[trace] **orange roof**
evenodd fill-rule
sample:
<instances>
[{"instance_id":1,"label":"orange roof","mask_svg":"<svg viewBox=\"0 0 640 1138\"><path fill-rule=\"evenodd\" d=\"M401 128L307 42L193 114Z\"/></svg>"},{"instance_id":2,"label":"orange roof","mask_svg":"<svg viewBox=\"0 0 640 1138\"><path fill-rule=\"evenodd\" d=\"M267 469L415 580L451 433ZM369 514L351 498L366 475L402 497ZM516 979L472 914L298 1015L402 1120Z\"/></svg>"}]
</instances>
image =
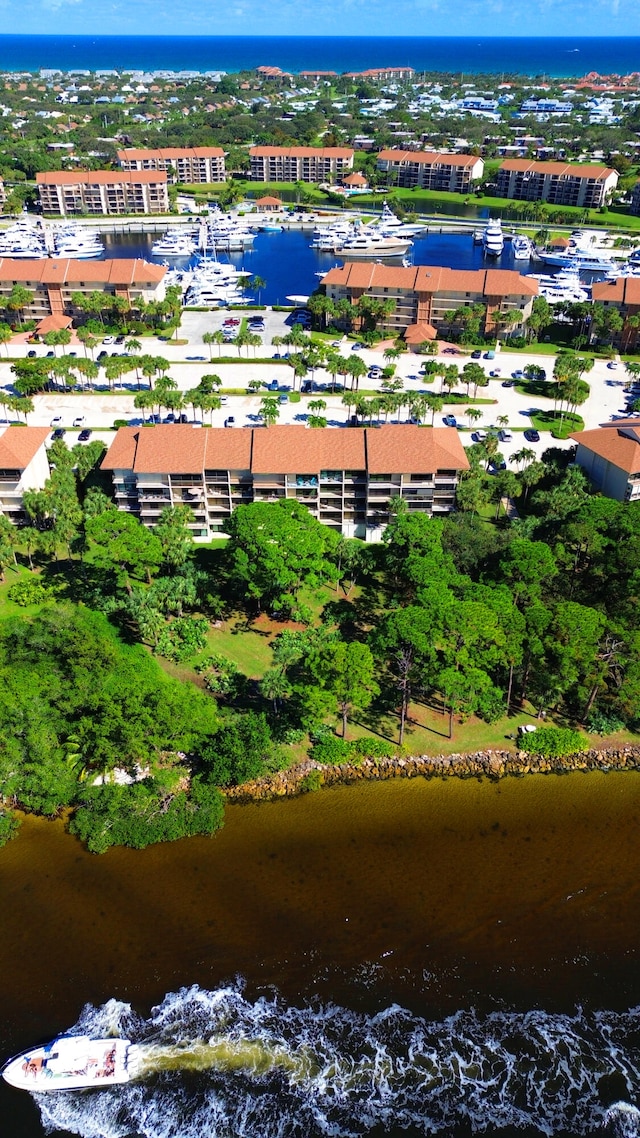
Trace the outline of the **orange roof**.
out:
<instances>
[{"instance_id":1,"label":"orange roof","mask_svg":"<svg viewBox=\"0 0 640 1138\"><path fill-rule=\"evenodd\" d=\"M437 338L437 331L430 323L423 322L412 324L405 328L404 335L405 342L409 344L419 344L429 340L433 340Z\"/></svg>"},{"instance_id":2,"label":"orange roof","mask_svg":"<svg viewBox=\"0 0 640 1138\"><path fill-rule=\"evenodd\" d=\"M52 331L67 330L73 323L72 317L59 314L52 314L39 321L36 330L40 336Z\"/></svg>"},{"instance_id":3,"label":"orange roof","mask_svg":"<svg viewBox=\"0 0 640 1138\"><path fill-rule=\"evenodd\" d=\"M640 278L632 277L619 277L614 280L594 282L592 286L592 300L599 302L615 302L632 306L640 306Z\"/></svg>"},{"instance_id":4,"label":"orange roof","mask_svg":"<svg viewBox=\"0 0 640 1138\"><path fill-rule=\"evenodd\" d=\"M358 185L360 186L368 184L368 180L359 172L353 172L342 179L344 185Z\"/></svg>"},{"instance_id":5,"label":"orange roof","mask_svg":"<svg viewBox=\"0 0 640 1138\"><path fill-rule=\"evenodd\" d=\"M481 160L478 156L424 151L410 151L395 149L388 149L380 152L377 157L379 161L389 161L401 164L436 165L465 166L472 166Z\"/></svg>"},{"instance_id":6,"label":"orange roof","mask_svg":"<svg viewBox=\"0 0 640 1138\"><path fill-rule=\"evenodd\" d=\"M120 428L102 463L104 470L129 469L141 474L201 474L206 469L249 470L251 455L251 431L232 431L221 428L204 428L196 431L190 424L167 424L152 427Z\"/></svg>"},{"instance_id":7,"label":"orange roof","mask_svg":"<svg viewBox=\"0 0 640 1138\"><path fill-rule=\"evenodd\" d=\"M10 470L25 470L49 435L49 428L43 427L8 426L0 436L0 468Z\"/></svg>"},{"instance_id":8,"label":"orange roof","mask_svg":"<svg viewBox=\"0 0 640 1138\"><path fill-rule=\"evenodd\" d=\"M321 469L352 470L366 470L365 456L364 430L340 430L332 428L311 429L296 425L283 425L254 430L252 469L253 474L284 473L318 473Z\"/></svg>"},{"instance_id":9,"label":"orange roof","mask_svg":"<svg viewBox=\"0 0 640 1138\"><path fill-rule=\"evenodd\" d=\"M334 158L348 158L353 156L354 152L352 148L338 147L322 147L300 146L285 147L273 146L252 146L249 151L251 157L279 157L298 158L311 157Z\"/></svg>"},{"instance_id":10,"label":"orange roof","mask_svg":"<svg viewBox=\"0 0 640 1138\"><path fill-rule=\"evenodd\" d=\"M0 282L35 282L46 286L51 285L116 285L120 286L158 284L168 271L165 266L132 259L114 259L90 262L83 260L42 258L35 260L0 258Z\"/></svg>"},{"instance_id":11,"label":"orange roof","mask_svg":"<svg viewBox=\"0 0 640 1138\"><path fill-rule=\"evenodd\" d=\"M184 148L166 148L148 149L126 148L117 152L118 161L141 161L150 159L173 160L197 158L222 157L225 151L220 147L186 147Z\"/></svg>"},{"instance_id":12,"label":"orange roof","mask_svg":"<svg viewBox=\"0 0 640 1138\"><path fill-rule=\"evenodd\" d=\"M640 417L623 421L614 421L603 424L598 428L579 432L570 436L574 441L629 474L640 471Z\"/></svg>"},{"instance_id":13,"label":"orange roof","mask_svg":"<svg viewBox=\"0 0 640 1138\"><path fill-rule=\"evenodd\" d=\"M277 206L279 207L283 205L282 200L278 198L273 196L266 195L256 200L256 206Z\"/></svg>"},{"instance_id":14,"label":"orange roof","mask_svg":"<svg viewBox=\"0 0 640 1138\"><path fill-rule=\"evenodd\" d=\"M322 279L322 285L337 285L349 290L364 290L375 287L430 294L445 292L470 293L489 296L535 296L538 292L538 282L513 270L456 270L439 266L421 266L395 267L369 262L347 262L344 266L331 269Z\"/></svg>"},{"instance_id":15,"label":"orange roof","mask_svg":"<svg viewBox=\"0 0 640 1138\"><path fill-rule=\"evenodd\" d=\"M444 469L466 470L470 466L456 428L427 428L405 424L399 424L366 431L368 470L370 474L393 473L424 473Z\"/></svg>"},{"instance_id":16,"label":"orange roof","mask_svg":"<svg viewBox=\"0 0 640 1138\"><path fill-rule=\"evenodd\" d=\"M500 170L516 172L527 172L560 177L589 178L600 180L618 172L601 164L569 164L561 162L547 161L536 161L525 159L507 159L501 163Z\"/></svg>"},{"instance_id":17,"label":"orange roof","mask_svg":"<svg viewBox=\"0 0 640 1138\"><path fill-rule=\"evenodd\" d=\"M103 184L139 184L162 183L167 181L167 171L142 170L138 171L113 171L100 170L96 171L60 171L40 172L36 173L36 185L80 185Z\"/></svg>"}]
</instances>

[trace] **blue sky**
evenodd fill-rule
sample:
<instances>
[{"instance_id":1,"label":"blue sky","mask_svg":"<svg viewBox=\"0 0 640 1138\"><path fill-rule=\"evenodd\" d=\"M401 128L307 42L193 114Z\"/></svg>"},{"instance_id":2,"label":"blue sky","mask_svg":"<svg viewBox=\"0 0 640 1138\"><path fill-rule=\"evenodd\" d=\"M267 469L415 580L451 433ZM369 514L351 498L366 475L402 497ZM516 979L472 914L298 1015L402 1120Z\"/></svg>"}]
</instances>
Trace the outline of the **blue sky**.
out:
<instances>
[{"instance_id":1,"label":"blue sky","mask_svg":"<svg viewBox=\"0 0 640 1138\"><path fill-rule=\"evenodd\" d=\"M213 35L377 35L582 36L640 35L640 6L636 0L432 0L319 0L281 0L277 4L258 0L171 0L55 0L0 0L3 32L28 34Z\"/></svg>"}]
</instances>

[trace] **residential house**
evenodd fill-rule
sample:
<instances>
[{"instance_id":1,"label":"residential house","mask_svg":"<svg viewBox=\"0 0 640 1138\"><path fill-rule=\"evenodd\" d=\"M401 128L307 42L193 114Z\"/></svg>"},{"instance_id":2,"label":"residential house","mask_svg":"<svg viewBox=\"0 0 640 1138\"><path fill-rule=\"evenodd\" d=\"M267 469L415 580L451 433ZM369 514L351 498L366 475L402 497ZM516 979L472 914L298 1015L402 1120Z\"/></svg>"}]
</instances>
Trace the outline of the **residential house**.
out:
<instances>
[{"instance_id":1,"label":"residential house","mask_svg":"<svg viewBox=\"0 0 640 1138\"><path fill-rule=\"evenodd\" d=\"M640 501L640 416L632 419L612 421L603 424L598 428L579 432L571 436L577 445L575 461L586 473L595 487L605 496L619 501L630 502Z\"/></svg>"},{"instance_id":2,"label":"residential house","mask_svg":"<svg viewBox=\"0 0 640 1138\"><path fill-rule=\"evenodd\" d=\"M43 213L66 216L82 214L97 215L141 214L161 214L169 212L169 203L166 171L145 170L112 172L103 170L88 172L49 171L36 173L36 180Z\"/></svg>"},{"instance_id":3,"label":"residential house","mask_svg":"<svg viewBox=\"0 0 640 1138\"><path fill-rule=\"evenodd\" d=\"M377 158L377 169L388 175L388 184L405 188L418 188L450 192L468 193L472 188L472 183L482 178L484 171L484 163L481 158L471 155L423 151L412 151L391 149L381 151Z\"/></svg>"},{"instance_id":4,"label":"residential house","mask_svg":"<svg viewBox=\"0 0 640 1138\"><path fill-rule=\"evenodd\" d=\"M214 428L195 430L189 424L119 429L101 467L111 472L117 506L136 515L145 525L154 526L166 505L187 505L193 513L190 528L195 538L206 539L225 530L225 523L238 505L259 501L274 502L287 497L303 503L317 519L346 536L378 541L389 519L389 499L403 497L409 510L438 516L453 510L459 475L469 464L455 428L432 428L403 424L371 429L308 428L295 425L237 431Z\"/></svg>"}]
</instances>

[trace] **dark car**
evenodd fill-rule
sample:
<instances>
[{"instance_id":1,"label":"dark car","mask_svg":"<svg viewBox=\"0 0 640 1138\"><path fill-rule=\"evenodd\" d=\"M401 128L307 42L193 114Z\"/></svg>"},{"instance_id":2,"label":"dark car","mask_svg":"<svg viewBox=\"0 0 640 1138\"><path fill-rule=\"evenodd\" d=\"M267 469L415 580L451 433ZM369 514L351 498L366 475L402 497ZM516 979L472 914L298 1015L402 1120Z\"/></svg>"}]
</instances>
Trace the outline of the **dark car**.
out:
<instances>
[{"instance_id":1,"label":"dark car","mask_svg":"<svg viewBox=\"0 0 640 1138\"><path fill-rule=\"evenodd\" d=\"M227 428L235 426L235 417L233 416L229 416L224 422L224 427Z\"/></svg>"},{"instance_id":2,"label":"dark car","mask_svg":"<svg viewBox=\"0 0 640 1138\"><path fill-rule=\"evenodd\" d=\"M124 344L125 340L125 339L124 335L118 335L119 336L116 336L114 341L115 345Z\"/></svg>"},{"instance_id":3,"label":"dark car","mask_svg":"<svg viewBox=\"0 0 640 1138\"><path fill-rule=\"evenodd\" d=\"M88 428L84 428L86 429L81 430L78 436L78 442L85 442L89 440L92 434L92 430Z\"/></svg>"},{"instance_id":4,"label":"dark car","mask_svg":"<svg viewBox=\"0 0 640 1138\"><path fill-rule=\"evenodd\" d=\"M98 355L97 358L97 362L101 361L108 356L108 352L105 350L101 350Z\"/></svg>"},{"instance_id":5,"label":"dark car","mask_svg":"<svg viewBox=\"0 0 640 1138\"><path fill-rule=\"evenodd\" d=\"M488 468L488 472L490 475L494 475L502 471L506 470L506 461L501 461L497 463L491 463Z\"/></svg>"},{"instance_id":6,"label":"dark car","mask_svg":"<svg viewBox=\"0 0 640 1138\"><path fill-rule=\"evenodd\" d=\"M528 441L532 442L536 442L540 441L540 435L538 431L534 429L528 429L524 431L524 438Z\"/></svg>"},{"instance_id":7,"label":"dark car","mask_svg":"<svg viewBox=\"0 0 640 1138\"><path fill-rule=\"evenodd\" d=\"M503 381L501 385L504 388L512 388L516 386L516 379L508 379Z\"/></svg>"},{"instance_id":8,"label":"dark car","mask_svg":"<svg viewBox=\"0 0 640 1138\"><path fill-rule=\"evenodd\" d=\"M524 377L524 373L521 369L517 369L512 372L512 377L515 379L521 379Z\"/></svg>"},{"instance_id":9,"label":"dark car","mask_svg":"<svg viewBox=\"0 0 640 1138\"><path fill-rule=\"evenodd\" d=\"M457 421L455 416L451 415L447 415L443 417L443 422L445 426L450 427L457 427Z\"/></svg>"},{"instance_id":10,"label":"dark car","mask_svg":"<svg viewBox=\"0 0 640 1138\"><path fill-rule=\"evenodd\" d=\"M471 353L471 359L478 359L482 358L482 353L480 350L476 350Z\"/></svg>"},{"instance_id":11,"label":"dark car","mask_svg":"<svg viewBox=\"0 0 640 1138\"><path fill-rule=\"evenodd\" d=\"M65 428L56 428L52 434L52 439L55 441L64 438L65 434Z\"/></svg>"},{"instance_id":12,"label":"dark car","mask_svg":"<svg viewBox=\"0 0 640 1138\"><path fill-rule=\"evenodd\" d=\"M450 347L443 349L443 354L454 355L458 355L458 349Z\"/></svg>"},{"instance_id":13,"label":"dark car","mask_svg":"<svg viewBox=\"0 0 640 1138\"><path fill-rule=\"evenodd\" d=\"M37 352L34 350L29 350L27 353L27 357L30 358L34 358L37 356Z\"/></svg>"},{"instance_id":14,"label":"dark car","mask_svg":"<svg viewBox=\"0 0 640 1138\"><path fill-rule=\"evenodd\" d=\"M51 350L46 353L47 358L52 358L55 356L55 352L52 350Z\"/></svg>"}]
</instances>

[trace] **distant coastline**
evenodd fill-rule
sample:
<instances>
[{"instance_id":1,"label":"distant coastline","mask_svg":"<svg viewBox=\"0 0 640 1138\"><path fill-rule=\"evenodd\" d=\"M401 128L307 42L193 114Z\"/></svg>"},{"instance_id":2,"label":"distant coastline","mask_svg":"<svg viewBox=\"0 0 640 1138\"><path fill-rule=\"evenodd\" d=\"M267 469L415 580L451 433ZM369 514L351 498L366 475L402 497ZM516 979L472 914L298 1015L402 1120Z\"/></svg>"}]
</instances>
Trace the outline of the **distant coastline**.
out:
<instances>
[{"instance_id":1,"label":"distant coastline","mask_svg":"<svg viewBox=\"0 0 640 1138\"><path fill-rule=\"evenodd\" d=\"M424 37L222 36L113 36L1 35L0 40L0 71L79 70L188 70L202 73L220 70L235 72L270 64L294 73L308 69L343 71L405 65L423 71L473 75L485 74L544 76L550 79L578 78L593 71L603 75L632 73L640 67L640 37Z\"/></svg>"}]
</instances>

